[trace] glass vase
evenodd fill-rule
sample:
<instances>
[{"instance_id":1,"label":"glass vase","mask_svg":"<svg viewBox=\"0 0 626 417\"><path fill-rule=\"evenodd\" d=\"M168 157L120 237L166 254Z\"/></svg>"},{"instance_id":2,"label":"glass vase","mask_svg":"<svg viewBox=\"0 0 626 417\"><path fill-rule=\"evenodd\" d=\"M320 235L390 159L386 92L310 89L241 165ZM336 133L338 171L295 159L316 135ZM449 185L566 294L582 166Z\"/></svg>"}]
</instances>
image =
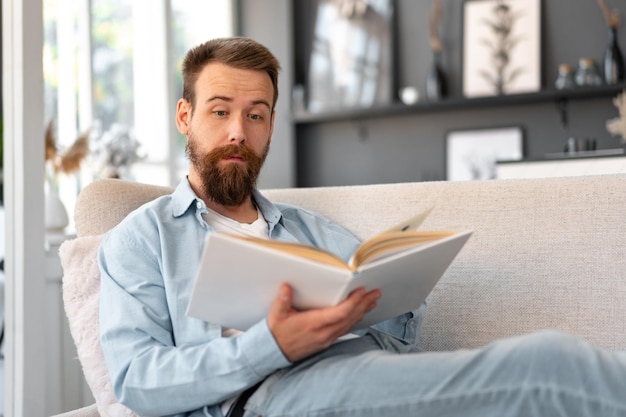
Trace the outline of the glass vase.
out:
<instances>
[{"instance_id":1,"label":"glass vase","mask_svg":"<svg viewBox=\"0 0 626 417\"><path fill-rule=\"evenodd\" d=\"M427 76L426 89L426 95L429 100L439 100L445 97L447 93L447 89L445 75L441 68L440 59L440 53L434 53L432 64Z\"/></svg>"},{"instance_id":2,"label":"glass vase","mask_svg":"<svg viewBox=\"0 0 626 417\"><path fill-rule=\"evenodd\" d=\"M603 81L601 74L596 63L593 59L587 58L580 58L578 68L575 75L575 81L577 86L598 86L602 85Z\"/></svg>"},{"instance_id":3,"label":"glass vase","mask_svg":"<svg viewBox=\"0 0 626 417\"><path fill-rule=\"evenodd\" d=\"M618 43L617 34L617 28L610 28L608 37L609 41L605 52L604 61L604 79L606 84L615 84L624 80L625 76L625 70L623 57Z\"/></svg>"},{"instance_id":4,"label":"glass vase","mask_svg":"<svg viewBox=\"0 0 626 417\"><path fill-rule=\"evenodd\" d=\"M68 226L69 222L68 212L67 211L64 204L60 198L58 188L53 183L48 183L45 192L45 202L44 206L45 210L45 218L44 222L46 230L52 232L61 232Z\"/></svg>"}]
</instances>

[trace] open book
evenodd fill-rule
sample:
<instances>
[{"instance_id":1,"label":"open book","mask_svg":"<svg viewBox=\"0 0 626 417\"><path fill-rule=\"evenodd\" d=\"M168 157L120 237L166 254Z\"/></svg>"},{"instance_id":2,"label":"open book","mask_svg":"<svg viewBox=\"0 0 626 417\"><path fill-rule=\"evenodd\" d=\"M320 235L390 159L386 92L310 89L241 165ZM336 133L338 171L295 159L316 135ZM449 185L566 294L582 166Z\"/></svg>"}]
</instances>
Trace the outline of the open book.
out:
<instances>
[{"instance_id":1,"label":"open book","mask_svg":"<svg viewBox=\"0 0 626 417\"><path fill-rule=\"evenodd\" d=\"M295 309L306 309L332 306L345 299L350 292L362 286L369 290L378 288L383 292L376 308L369 312L353 329L363 328L419 307L442 276L471 235L470 231L461 232L445 231L419 231L415 230L430 213L429 209L363 242L347 263L336 255L321 249L302 244L216 233L208 234L187 312L191 316L226 327L245 330L266 316L282 282L290 284L293 289Z\"/></svg>"}]
</instances>

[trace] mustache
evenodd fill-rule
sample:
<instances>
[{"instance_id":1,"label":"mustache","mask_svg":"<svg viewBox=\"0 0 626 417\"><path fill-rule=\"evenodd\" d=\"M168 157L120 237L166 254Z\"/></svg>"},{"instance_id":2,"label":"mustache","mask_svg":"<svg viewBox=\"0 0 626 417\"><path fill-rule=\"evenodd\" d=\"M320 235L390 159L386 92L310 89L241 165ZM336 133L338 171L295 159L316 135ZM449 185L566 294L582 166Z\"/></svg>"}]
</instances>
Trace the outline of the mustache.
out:
<instances>
[{"instance_id":1,"label":"mustache","mask_svg":"<svg viewBox=\"0 0 626 417\"><path fill-rule=\"evenodd\" d=\"M220 160L225 159L236 156L241 157L244 161L249 162L259 157L249 148L244 144L242 145L226 145L222 147L214 149L210 154L211 159L216 162Z\"/></svg>"}]
</instances>

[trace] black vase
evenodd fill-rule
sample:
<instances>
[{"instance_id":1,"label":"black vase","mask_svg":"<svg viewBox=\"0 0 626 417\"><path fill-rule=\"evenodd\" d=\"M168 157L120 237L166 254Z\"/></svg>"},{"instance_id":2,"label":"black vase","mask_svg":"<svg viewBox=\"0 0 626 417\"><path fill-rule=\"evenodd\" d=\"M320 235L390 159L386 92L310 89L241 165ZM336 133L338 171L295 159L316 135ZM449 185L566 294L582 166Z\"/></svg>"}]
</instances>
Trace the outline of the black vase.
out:
<instances>
[{"instance_id":1,"label":"black vase","mask_svg":"<svg viewBox=\"0 0 626 417\"><path fill-rule=\"evenodd\" d=\"M625 80L625 72L624 61L617 39L617 28L610 28L609 33L609 40L605 54L604 61L604 77L606 84L615 84Z\"/></svg>"},{"instance_id":2,"label":"black vase","mask_svg":"<svg viewBox=\"0 0 626 417\"><path fill-rule=\"evenodd\" d=\"M447 95L447 88L445 75L440 64L440 55L436 53L433 58L432 64L427 76L426 87L426 92L428 100L439 100L443 98Z\"/></svg>"}]
</instances>

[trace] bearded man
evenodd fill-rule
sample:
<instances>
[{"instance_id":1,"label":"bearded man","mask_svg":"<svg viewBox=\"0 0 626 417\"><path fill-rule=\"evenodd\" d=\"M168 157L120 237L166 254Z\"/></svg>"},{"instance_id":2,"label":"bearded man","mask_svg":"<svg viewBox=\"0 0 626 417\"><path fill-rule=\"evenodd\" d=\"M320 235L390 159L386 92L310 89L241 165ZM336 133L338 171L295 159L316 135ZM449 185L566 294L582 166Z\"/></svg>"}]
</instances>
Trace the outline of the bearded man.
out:
<instances>
[{"instance_id":1,"label":"bearded man","mask_svg":"<svg viewBox=\"0 0 626 417\"><path fill-rule=\"evenodd\" d=\"M551 332L506 340L477 351L421 353L417 346L423 308L380 323L347 340L337 341L375 305L381 291L357 289L335 307L297 311L292 306L292 290L283 284L266 317L244 332L191 318L185 315L207 233L234 233L309 244L334 252L347 260L359 244L358 238L340 226L303 208L268 201L256 188L257 178L270 147L278 92L278 60L263 46L247 38L213 39L189 51L183 63L184 90L176 111L176 126L186 137L190 169L171 195L160 197L133 212L103 238L98 257L101 274L100 313L101 343L116 399L142 416L294 416L445 416L626 415L626 357L624 352L602 352L573 337Z\"/></svg>"}]
</instances>

